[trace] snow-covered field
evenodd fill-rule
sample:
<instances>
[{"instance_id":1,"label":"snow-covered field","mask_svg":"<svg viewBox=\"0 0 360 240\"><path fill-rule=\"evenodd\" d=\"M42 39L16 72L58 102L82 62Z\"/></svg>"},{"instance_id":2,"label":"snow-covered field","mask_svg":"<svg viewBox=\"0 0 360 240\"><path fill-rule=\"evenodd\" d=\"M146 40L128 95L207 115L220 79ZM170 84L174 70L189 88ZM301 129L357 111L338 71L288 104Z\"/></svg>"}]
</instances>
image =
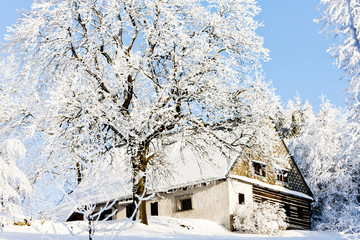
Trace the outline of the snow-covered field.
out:
<instances>
[{"instance_id":1,"label":"snow-covered field","mask_svg":"<svg viewBox=\"0 0 360 240\"><path fill-rule=\"evenodd\" d=\"M233 233L229 232L224 228L216 223L207 220L187 219L177 219L165 217L151 217L149 220L149 227L139 223L135 223L127 225L124 221L115 221L100 223L95 226L96 230L93 240L108 239L118 240L127 239L131 240L136 239L142 240L165 239L174 239L178 240L185 239L208 239L212 240L237 239L249 239L253 240L260 239L274 240L272 239L291 240L311 239L320 240L338 240L343 239L337 232L320 232L293 230L285 231L278 237L260 235ZM35 227L37 228L22 226L16 226L6 227L0 234L0 240L21 240L44 239L55 239L59 240L72 239L77 239L82 240L89 239L86 230L86 223L82 222L78 222L63 224L46 222ZM71 230L74 234L69 234Z\"/></svg>"}]
</instances>

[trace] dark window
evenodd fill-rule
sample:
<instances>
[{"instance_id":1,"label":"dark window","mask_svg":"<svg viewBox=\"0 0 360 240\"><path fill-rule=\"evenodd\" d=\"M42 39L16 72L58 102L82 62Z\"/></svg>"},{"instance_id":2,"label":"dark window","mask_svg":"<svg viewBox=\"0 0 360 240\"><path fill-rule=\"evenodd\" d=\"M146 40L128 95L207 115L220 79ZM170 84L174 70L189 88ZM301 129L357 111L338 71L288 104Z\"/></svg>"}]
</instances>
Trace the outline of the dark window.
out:
<instances>
[{"instance_id":1,"label":"dark window","mask_svg":"<svg viewBox=\"0 0 360 240\"><path fill-rule=\"evenodd\" d=\"M188 199L182 199L181 202L181 210L183 211L187 210L191 210L192 208L192 203L191 198L186 198Z\"/></svg>"},{"instance_id":2,"label":"dark window","mask_svg":"<svg viewBox=\"0 0 360 240\"><path fill-rule=\"evenodd\" d=\"M288 182L289 176L289 171L283 170L278 170L276 179L279 181L286 182Z\"/></svg>"},{"instance_id":3,"label":"dark window","mask_svg":"<svg viewBox=\"0 0 360 240\"><path fill-rule=\"evenodd\" d=\"M175 210L179 211L183 211L190 210L192 209L192 201L191 197L189 198L181 198L176 200L176 206L177 204L176 208L178 208Z\"/></svg>"},{"instance_id":4,"label":"dark window","mask_svg":"<svg viewBox=\"0 0 360 240\"><path fill-rule=\"evenodd\" d=\"M82 213L74 212L73 212L71 216L66 220L69 221L80 221L84 220L84 215Z\"/></svg>"},{"instance_id":5,"label":"dark window","mask_svg":"<svg viewBox=\"0 0 360 240\"><path fill-rule=\"evenodd\" d=\"M135 210L135 204L133 203L131 204L126 205L126 217L129 218L131 217Z\"/></svg>"},{"instance_id":6,"label":"dark window","mask_svg":"<svg viewBox=\"0 0 360 240\"><path fill-rule=\"evenodd\" d=\"M245 195L241 193L239 193L238 196L238 203L241 204L245 204Z\"/></svg>"},{"instance_id":7,"label":"dark window","mask_svg":"<svg viewBox=\"0 0 360 240\"><path fill-rule=\"evenodd\" d=\"M113 210L111 209L107 209L109 210L104 210L100 215L98 220L101 221L106 219L108 221L112 220L112 217L108 217L113 213Z\"/></svg>"},{"instance_id":8,"label":"dark window","mask_svg":"<svg viewBox=\"0 0 360 240\"><path fill-rule=\"evenodd\" d=\"M151 212L151 216L158 216L158 202L155 202L150 204Z\"/></svg>"},{"instance_id":9,"label":"dark window","mask_svg":"<svg viewBox=\"0 0 360 240\"><path fill-rule=\"evenodd\" d=\"M290 205L289 204L285 204L284 207L286 215L286 216L290 216Z\"/></svg>"},{"instance_id":10,"label":"dark window","mask_svg":"<svg viewBox=\"0 0 360 240\"><path fill-rule=\"evenodd\" d=\"M266 166L267 165L256 162L253 162L254 171L255 175L257 175L265 177L266 176L266 172L265 170Z\"/></svg>"},{"instance_id":11,"label":"dark window","mask_svg":"<svg viewBox=\"0 0 360 240\"><path fill-rule=\"evenodd\" d=\"M298 217L299 219L303 219L304 215L303 214L303 208L299 207L297 207L297 211Z\"/></svg>"}]
</instances>

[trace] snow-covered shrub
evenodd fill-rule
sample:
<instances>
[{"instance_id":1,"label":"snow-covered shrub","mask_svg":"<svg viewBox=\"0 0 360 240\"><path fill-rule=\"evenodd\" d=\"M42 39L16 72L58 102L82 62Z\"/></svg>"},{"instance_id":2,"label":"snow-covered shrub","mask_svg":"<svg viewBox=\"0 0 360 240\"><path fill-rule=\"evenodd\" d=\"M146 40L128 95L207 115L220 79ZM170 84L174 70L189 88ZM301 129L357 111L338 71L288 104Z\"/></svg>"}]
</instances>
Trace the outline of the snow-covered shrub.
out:
<instances>
[{"instance_id":1,"label":"snow-covered shrub","mask_svg":"<svg viewBox=\"0 0 360 240\"><path fill-rule=\"evenodd\" d=\"M271 235L278 235L281 231L286 229L287 225L285 221L286 218L285 209L281 207L279 203L273 203L266 201L265 202L259 203L255 202L251 205L244 208L238 208L235 213L233 218L234 222L233 226L235 230L242 232L249 233L253 233Z\"/></svg>"}]
</instances>

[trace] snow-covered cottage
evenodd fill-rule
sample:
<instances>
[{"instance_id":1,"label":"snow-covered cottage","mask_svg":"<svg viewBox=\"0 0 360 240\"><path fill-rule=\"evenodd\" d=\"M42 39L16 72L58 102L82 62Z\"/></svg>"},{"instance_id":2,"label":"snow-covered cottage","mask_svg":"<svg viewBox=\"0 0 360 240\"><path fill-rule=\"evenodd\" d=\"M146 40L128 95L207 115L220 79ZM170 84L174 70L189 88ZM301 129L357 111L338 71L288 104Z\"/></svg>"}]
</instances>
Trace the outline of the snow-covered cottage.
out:
<instances>
[{"instance_id":1,"label":"snow-covered cottage","mask_svg":"<svg viewBox=\"0 0 360 240\"><path fill-rule=\"evenodd\" d=\"M266 156L265 152L249 148L233 159L225 158L219 149L215 148L204 158L210 158L214 161L199 161L205 157L198 152L193 150L190 143L174 143L162 158L172 158L176 164L172 165L173 173L168 177L155 171L149 174L150 178L149 189L154 195L147 203L147 216L168 216L178 218L196 218L212 220L218 222L230 230L232 226L232 216L237 209L246 208L254 202L267 201L280 203L281 207L285 207L289 228L310 229L311 205L313 198L312 194L293 158L289 154L288 150L284 142L279 137L277 143L269 152L273 153L271 158ZM75 211L78 207L92 203L96 203L95 212L105 208L99 219L103 219L115 212L110 219L122 219L131 217L135 206L132 202L130 182L126 182L124 175L119 174L123 167L116 165L112 172L99 172L88 182L86 178L70 196L66 201L48 213L48 216L55 216L62 221L83 220L83 215ZM280 164L273 164L276 158L283 159ZM110 205L113 199L117 203Z\"/></svg>"}]
</instances>

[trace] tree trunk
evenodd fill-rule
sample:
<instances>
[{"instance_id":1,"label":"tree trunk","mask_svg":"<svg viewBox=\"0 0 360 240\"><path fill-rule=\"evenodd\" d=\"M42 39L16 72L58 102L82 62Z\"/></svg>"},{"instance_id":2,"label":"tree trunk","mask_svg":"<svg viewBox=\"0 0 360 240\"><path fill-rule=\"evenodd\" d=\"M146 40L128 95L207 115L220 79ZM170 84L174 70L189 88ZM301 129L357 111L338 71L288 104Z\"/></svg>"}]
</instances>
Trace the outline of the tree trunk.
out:
<instances>
[{"instance_id":1,"label":"tree trunk","mask_svg":"<svg viewBox=\"0 0 360 240\"><path fill-rule=\"evenodd\" d=\"M92 237L94 232L93 225L93 221L91 216L88 216L87 221L88 219L88 234L89 240L90 240L94 239Z\"/></svg>"},{"instance_id":2,"label":"tree trunk","mask_svg":"<svg viewBox=\"0 0 360 240\"><path fill-rule=\"evenodd\" d=\"M138 209L136 210L137 212L134 216L133 220L136 220L137 216L137 213L139 213L139 218L141 223L148 225L147 215L146 210L146 201L139 199L134 195L134 203L136 207L139 203L140 201L140 205ZM143 194L145 198L146 193L144 194L145 189L143 189L142 184L141 184L138 183L136 187L137 188L136 195L139 196L143 196ZM141 185L141 187L139 186Z\"/></svg>"},{"instance_id":3,"label":"tree trunk","mask_svg":"<svg viewBox=\"0 0 360 240\"><path fill-rule=\"evenodd\" d=\"M77 183L80 184L82 180L82 176L83 168L82 164L78 162L76 162L77 176Z\"/></svg>"},{"instance_id":4,"label":"tree trunk","mask_svg":"<svg viewBox=\"0 0 360 240\"><path fill-rule=\"evenodd\" d=\"M142 201L140 205L140 222L144 224L148 225L148 222L146 210L146 201Z\"/></svg>"},{"instance_id":5,"label":"tree trunk","mask_svg":"<svg viewBox=\"0 0 360 240\"><path fill-rule=\"evenodd\" d=\"M138 205L140 200L141 201L138 209L139 213L139 218L141 223L148 225L147 215L146 210L146 201L136 198L136 202ZM146 192L147 190L145 185L146 183L146 175L142 177L141 178L137 184L136 189L137 187L137 193L136 191L137 196L144 197L146 197Z\"/></svg>"},{"instance_id":6,"label":"tree trunk","mask_svg":"<svg viewBox=\"0 0 360 240\"><path fill-rule=\"evenodd\" d=\"M148 145L146 145L139 151L135 161L136 161L135 167L134 170L133 182L134 186L134 191L133 195L135 204L138 205L140 201L140 205L137 211L139 211L139 218L141 223L148 225L148 222L146 210L146 201L145 201L140 198L145 198L147 194L146 177L147 179L146 172L148 159L146 158L146 154ZM137 182L135 182L136 176L137 175L142 175ZM133 220L135 220L135 216Z\"/></svg>"}]
</instances>

